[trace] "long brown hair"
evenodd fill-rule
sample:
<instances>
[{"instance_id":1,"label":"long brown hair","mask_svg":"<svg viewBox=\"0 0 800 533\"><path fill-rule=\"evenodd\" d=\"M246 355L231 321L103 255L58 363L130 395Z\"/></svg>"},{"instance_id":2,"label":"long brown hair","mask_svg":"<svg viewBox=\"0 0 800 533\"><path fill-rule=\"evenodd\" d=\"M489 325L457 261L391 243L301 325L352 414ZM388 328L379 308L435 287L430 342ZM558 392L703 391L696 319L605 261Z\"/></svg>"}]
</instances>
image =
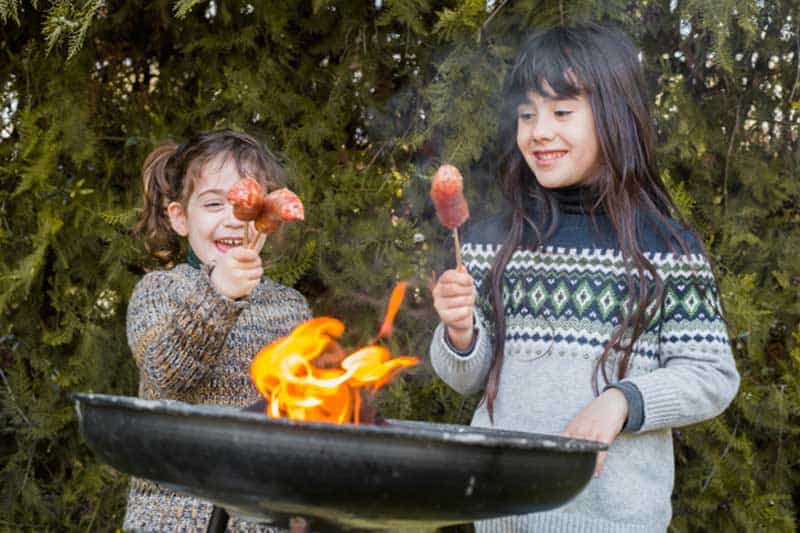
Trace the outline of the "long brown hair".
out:
<instances>
[{"instance_id":1,"label":"long brown hair","mask_svg":"<svg viewBox=\"0 0 800 533\"><path fill-rule=\"evenodd\" d=\"M655 316L663 299L663 281L640 247L641 217L647 217L672 251L675 243L687 254L688 244L673 221L676 217L684 228L689 228L675 208L658 171L655 154L655 134L639 52L628 36L614 29L594 24L584 24L570 27L555 27L534 33L519 52L506 79L497 143L500 152L497 173L503 195L512 208L509 230L492 267L489 290L495 328L493 358L484 398L491 418L503 363L506 329L502 290L504 271L511 257L521 245L525 226L532 229L539 248L557 228L559 210L554 195L540 185L517 147L517 107L531 91L545 96L567 98L585 95L591 105L600 148L602 163L599 173L589 184L598 200L588 209L591 217L599 208L608 216L621 250L630 295L620 323L605 346L592 375L593 392L598 395L598 373L609 383L606 364L613 351L621 353L615 369L618 380L625 377L635 344ZM524 206L530 195L537 199L541 209L535 221L526 214Z\"/></svg>"},{"instance_id":2,"label":"long brown hair","mask_svg":"<svg viewBox=\"0 0 800 533\"><path fill-rule=\"evenodd\" d=\"M234 161L240 176L256 179L268 192L284 184L284 172L276 157L268 148L248 134L225 129L201 133L180 145L171 140L162 141L146 158L142 167L143 191L143 208L138 222L134 228L134 234L143 237L146 250L166 266L173 266L180 249L180 242L170 223L166 207L173 201L179 201L185 208L193 189L195 180L200 176L206 164L221 155Z\"/></svg>"}]
</instances>

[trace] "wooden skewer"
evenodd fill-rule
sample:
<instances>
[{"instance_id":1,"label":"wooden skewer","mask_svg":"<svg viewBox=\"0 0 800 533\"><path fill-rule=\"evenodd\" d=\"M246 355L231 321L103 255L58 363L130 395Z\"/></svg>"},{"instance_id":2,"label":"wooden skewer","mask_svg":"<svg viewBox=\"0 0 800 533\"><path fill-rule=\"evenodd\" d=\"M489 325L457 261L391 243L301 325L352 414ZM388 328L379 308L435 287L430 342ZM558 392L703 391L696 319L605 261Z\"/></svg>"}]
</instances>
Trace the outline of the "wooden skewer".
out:
<instances>
[{"instance_id":1,"label":"wooden skewer","mask_svg":"<svg viewBox=\"0 0 800 533\"><path fill-rule=\"evenodd\" d=\"M460 246L460 241L459 236L458 229L457 227L453 229L453 235L455 247L456 265L456 270L462 270L462 260Z\"/></svg>"},{"instance_id":2,"label":"wooden skewer","mask_svg":"<svg viewBox=\"0 0 800 533\"><path fill-rule=\"evenodd\" d=\"M244 226L243 241L243 246L246 248L250 247L249 246L249 221L247 221Z\"/></svg>"},{"instance_id":3,"label":"wooden skewer","mask_svg":"<svg viewBox=\"0 0 800 533\"><path fill-rule=\"evenodd\" d=\"M255 234L253 238L249 247L254 250L255 250L258 245L258 242L261 235L260 231L256 229Z\"/></svg>"}]
</instances>

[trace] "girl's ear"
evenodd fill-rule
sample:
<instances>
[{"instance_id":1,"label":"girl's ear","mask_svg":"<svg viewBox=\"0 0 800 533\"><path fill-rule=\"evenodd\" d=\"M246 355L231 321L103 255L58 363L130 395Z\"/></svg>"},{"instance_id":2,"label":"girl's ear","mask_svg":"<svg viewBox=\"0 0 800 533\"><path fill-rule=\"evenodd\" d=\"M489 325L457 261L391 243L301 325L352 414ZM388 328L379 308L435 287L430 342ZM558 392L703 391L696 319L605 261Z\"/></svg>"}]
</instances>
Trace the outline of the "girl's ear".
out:
<instances>
[{"instance_id":1,"label":"girl's ear","mask_svg":"<svg viewBox=\"0 0 800 533\"><path fill-rule=\"evenodd\" d=\"M173 201L168 205L167 210L171 225L174 231L180 236L185 237L188 235L187 219L185 211L182 205L178 202Z\"/></svg>"}]
</instances>

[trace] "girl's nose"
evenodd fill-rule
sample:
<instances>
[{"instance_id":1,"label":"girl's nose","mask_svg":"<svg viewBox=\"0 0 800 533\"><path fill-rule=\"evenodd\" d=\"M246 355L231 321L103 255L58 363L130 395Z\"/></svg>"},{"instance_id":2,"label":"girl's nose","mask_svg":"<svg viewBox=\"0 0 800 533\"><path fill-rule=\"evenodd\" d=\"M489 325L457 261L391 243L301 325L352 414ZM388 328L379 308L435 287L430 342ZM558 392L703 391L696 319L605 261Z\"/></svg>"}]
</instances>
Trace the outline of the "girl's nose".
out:
<instances>
[{"instance_id":1,"label":"girl's nose","mask_svg":"<svg viewBox=\"0 0 800 533\"><path fill-rule=\"evenodd\" d=\"M532 140L539 141L548 141L553 139L555 135L555 128L552 120L545 116L538 116L532 128L531 133Z\"/></svg>"}]
</instances>

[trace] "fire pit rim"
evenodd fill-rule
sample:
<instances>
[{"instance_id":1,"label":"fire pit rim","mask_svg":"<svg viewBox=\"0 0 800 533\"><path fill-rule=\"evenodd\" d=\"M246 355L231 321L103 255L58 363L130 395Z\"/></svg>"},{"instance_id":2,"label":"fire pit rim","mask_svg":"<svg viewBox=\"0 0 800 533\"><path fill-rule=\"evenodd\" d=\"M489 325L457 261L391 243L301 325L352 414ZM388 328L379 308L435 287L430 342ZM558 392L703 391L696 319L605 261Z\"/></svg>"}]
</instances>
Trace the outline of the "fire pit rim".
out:
<instances>
[{"instance_id":1,"label":"fire pit rim","mask_svg":"<svg viewBox=\"0 0 800 533\"><path fill-rule=\"evenodd\" d=\"M304 431L315 431L381 435L414 440L453 443L466 446L485 446L500 443L507 447L521 450L548 449L579 453L605 451L609 447L605 443L559 436L489 428L410 420L387 419L384 425L371 425L339 424L271 418L262 413L242 411L239 407L210 404L196 404L174 400L150 400L129 396L76 392L71 394L79 419L82 417L81 402L117 407L123 407L173 415L254 422L267 426L289 427Z\"/></svg>"}]
</instances>

